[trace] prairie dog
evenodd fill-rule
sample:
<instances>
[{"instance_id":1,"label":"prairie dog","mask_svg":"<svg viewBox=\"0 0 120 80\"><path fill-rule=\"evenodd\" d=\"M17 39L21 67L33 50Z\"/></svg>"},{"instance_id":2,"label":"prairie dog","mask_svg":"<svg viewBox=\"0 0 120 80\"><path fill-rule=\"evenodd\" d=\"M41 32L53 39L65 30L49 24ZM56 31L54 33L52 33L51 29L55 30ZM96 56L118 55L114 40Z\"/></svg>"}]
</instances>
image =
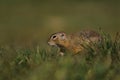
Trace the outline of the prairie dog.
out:
<instances>
[{"instance_id":1,"label":"prairie dog","mask_svg":"<svg viewBox=\"0 0 120 80\"><path fill-rule=\"evenodd\" d=\"M92 43L96 43L101 40L101 38L100 34L95 31L91 30L83 30L81 31L76 33L70 34L69 35L64 32L58 32L51 35L48 41L48 43L49 45L58 47L60 49L59 54L63 56L65 51L66 50L67 50L71 51L75 54L85 49L83 47L82 45L84 44L88 44L89 46L89 43L94 42Z\"/></svg>"}]
</instances>

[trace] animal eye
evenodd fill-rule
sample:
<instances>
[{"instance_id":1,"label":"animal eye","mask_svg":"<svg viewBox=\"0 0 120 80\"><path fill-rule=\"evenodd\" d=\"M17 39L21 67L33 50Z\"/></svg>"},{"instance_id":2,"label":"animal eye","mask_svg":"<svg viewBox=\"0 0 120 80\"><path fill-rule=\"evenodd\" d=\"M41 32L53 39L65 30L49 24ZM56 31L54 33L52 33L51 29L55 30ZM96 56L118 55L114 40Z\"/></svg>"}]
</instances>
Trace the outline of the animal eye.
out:
<instances>
[{"instance_id":1,"label":"animal eye","mask_svg":"<svg viewBox=\"0 0 120 80\"><path fill-rule=\"evenodd\" d=\"M53 36L53 39L57 37L55 36Z\"/></svg>"}]
</instances>

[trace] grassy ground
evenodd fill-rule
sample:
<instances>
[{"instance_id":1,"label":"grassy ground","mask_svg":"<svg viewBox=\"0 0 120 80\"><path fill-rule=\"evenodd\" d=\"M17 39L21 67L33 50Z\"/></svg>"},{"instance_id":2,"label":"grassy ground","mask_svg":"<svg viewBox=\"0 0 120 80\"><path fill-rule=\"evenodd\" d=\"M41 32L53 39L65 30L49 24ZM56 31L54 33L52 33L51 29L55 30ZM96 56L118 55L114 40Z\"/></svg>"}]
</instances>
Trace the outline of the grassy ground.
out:
<instances>
[{"instance_id":1,"label":"grassy ground","mask_svg":"<svg viewBox=\"0 0 120 80\"><path fill-rule=\"evenodd\" d=\"M119 80L120 78L120 54L120 35L116 34L116 36L113 40L109 34L106 34L102 33L103 35L103 41L99 44L92 44L92 47L87 46L85 51L80 54L74 55L73 55L70 53L66 53L66 55L62 57L58 56L57 55L57 50L53 48L41 48L39 45L31 48L19 48L12 46L1 46L0 49L0 80Z\"/></svg>"}]
</instances>

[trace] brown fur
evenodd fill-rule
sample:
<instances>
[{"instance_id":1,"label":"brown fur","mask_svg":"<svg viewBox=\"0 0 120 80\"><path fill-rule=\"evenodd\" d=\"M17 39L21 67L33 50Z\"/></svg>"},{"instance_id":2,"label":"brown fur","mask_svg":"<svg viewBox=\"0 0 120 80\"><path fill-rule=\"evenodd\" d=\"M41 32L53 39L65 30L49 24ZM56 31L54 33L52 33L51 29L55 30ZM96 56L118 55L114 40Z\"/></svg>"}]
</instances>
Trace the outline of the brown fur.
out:
<instances>
[{"instance_id":1,"label":"brown fur","mask_svg":"<svg viewBox=\"0 0 120 80\"><path fill-rule=\"evenodd\" d=\"M64 54L65 50L68 50L74 52L75 54L85 49L83 47L82 45L85 44L89 45L91 42L96 43L101 40L101 38L100 34L94 31L90 30L84 30L82 31L68 35L67 34L63 32L59 32L51 35L49 40L48 43L49 45L56 46L60 49L60 53Z\"/></svg>"}]
</instances>

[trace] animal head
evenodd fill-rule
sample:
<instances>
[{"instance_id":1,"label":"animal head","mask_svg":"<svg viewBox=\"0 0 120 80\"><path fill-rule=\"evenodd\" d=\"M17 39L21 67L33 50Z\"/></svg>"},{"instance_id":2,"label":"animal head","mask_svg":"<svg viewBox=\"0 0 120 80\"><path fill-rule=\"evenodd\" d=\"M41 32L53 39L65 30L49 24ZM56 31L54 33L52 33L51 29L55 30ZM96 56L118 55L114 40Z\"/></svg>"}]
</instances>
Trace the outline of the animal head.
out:
<instances>
[{"instance_id":1,"label":"animal head","mask_svg":"<svg viewBox=\"0 0 120 80\"><path fill-rule=\"evenodd\" d=\"M62 32L57 32L59 33L55 33L51 35L49 40L48 43L49 45L53 46L64 45L65 41L66 43L67 38L66 33Z\"/></svg>"}]
</instances>

